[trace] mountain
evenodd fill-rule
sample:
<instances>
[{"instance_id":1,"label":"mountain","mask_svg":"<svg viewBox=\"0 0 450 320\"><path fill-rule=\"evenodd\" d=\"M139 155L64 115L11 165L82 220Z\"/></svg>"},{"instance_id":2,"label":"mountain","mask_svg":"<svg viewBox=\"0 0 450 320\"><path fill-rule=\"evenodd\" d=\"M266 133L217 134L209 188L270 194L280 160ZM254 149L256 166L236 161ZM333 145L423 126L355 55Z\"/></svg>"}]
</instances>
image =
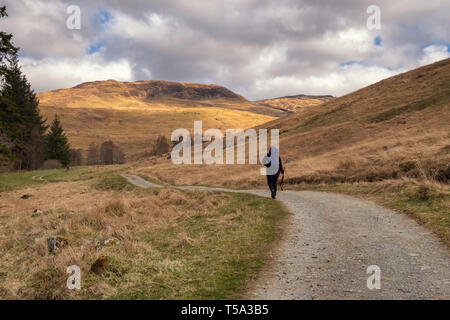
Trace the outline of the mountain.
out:
<instances>
[{"instance_id":1,"label":"mountain","mask_svg":"<svg viewBox=\"0 0 450 320\"><path fill-rule=\"evenodd\" d=\"M300 94L302 95L288 96L270 99L256 101L260 104L271 107L286 110L290 112L296 112L302 108L316 106L328 101L329 101L335 98L330 95L316 95L318 96L310 95L306 95Z\"/></svg>"},{"instance_id":2,"label":"mountain","mask_svg":"<svg viewBox=\"0 0 450 320\"><path fill-rule=\"evenodd\" d=\"M51 119L57 112L67 133L72 147L86 150L91 142L99 144L106 140L112 140L120 145L129 159L135 159L151 149L158 135L164 135L170 139L171 132L178 128L192 129L194 120L203 120L204 128L248 128L274 119L287 113L286 111L249 101L243 97L221 86L179 82L155 81L120 82L112 80L83 83L72 88L39 93L40 108L44 116Z\"/></svg>"}]
</instances>

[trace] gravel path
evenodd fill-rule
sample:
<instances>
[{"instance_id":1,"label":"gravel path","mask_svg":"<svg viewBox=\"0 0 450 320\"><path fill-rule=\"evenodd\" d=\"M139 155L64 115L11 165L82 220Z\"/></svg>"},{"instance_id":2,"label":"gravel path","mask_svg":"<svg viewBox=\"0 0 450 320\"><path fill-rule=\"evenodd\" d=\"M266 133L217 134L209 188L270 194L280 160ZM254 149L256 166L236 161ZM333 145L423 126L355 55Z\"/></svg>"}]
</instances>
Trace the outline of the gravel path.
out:
<instances>
[{"instance_id":1,"label":"gravel path","mask_svg":"<svg viewBox=\"0 0 450 320\"><path fill-rule=\"evenodd\" d=\"M134 175L125 174L121 174L121 176L127 180L130 183L138 187L146 189L151 188L161 188L161 186L148 181L138 176Z\"/></svg>"},{"instance_id":2,"label":"gravel path","mask_svg":"<svg viewBox=\"0 0 450 320\"><path fill-rule=\"evenodd\" d=\"M289 219L283 239L272 254L272 261L261 274L258 280L249 289L247 297L251 299L450 299L450 253L447 247L439 241L433 233L406 216L365 201L343 195L319 192L301 191L285 191L278 194L278 199L285 204L292 214ZM381 289L367 289L367 268L373 264L381 269ZM188 189L251 193L259 196L270 197L269 192L262 190L232 190L221 188L193 187L180 187L180 189Z\"/></svg>"}]
</instances>

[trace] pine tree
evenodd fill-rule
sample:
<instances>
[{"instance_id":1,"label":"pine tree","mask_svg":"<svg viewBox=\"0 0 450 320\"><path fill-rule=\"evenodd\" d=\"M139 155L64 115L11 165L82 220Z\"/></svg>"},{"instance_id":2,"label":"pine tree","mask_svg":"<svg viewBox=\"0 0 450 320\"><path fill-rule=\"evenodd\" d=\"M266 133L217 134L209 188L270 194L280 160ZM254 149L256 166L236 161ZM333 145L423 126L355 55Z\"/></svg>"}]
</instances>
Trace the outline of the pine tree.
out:
<instances>
[{"instance_id":1,"label":"pine tree","mask_svg":"<svg viewBox=\"0 0 450 320\"><path fill-rule=\"evenodd\" d=\"M11 58L16 56L18 51L18 48L13 45L12 42L12 34L7 33L2 31L0 31L0 68L3 69L7 68L7 67L8 62L10 62ZM4 6L0 7L0 18L3 18L8 16L6 12L6 8L7 7Z\"/></svg>"},{"instance_id":2,"label":"pine tree","mask_svg":"<svg viewBox=\"0 0 450 320\"><path fill-rule=\"evenodd\" d=\"M4 32L0 32L0 79L1 83L0 96L0 133L8 138L11 143L10 151L15 154L16 168L21 169L37 169L42 165L44 158L44 145L43 136L47 128L38 108L39 102L27 79L23 74L19 65L17 54L18 50L12 43L12 35ZM7 16L5 7L0 7L0 18Z\"/></svg>"},{"instance_id":3,"label":"pine tree","mask_svg":"<svg viewBox=\"0 0 450 320\"><path fill-rule=\"evenodd\" d=\"M49 133L46 136L46 158L59 160L66 167L70 162L70 148L67 137L64 132L59 119L56 114L55 117L50 127Z\"/></svg>"}]
</instances>

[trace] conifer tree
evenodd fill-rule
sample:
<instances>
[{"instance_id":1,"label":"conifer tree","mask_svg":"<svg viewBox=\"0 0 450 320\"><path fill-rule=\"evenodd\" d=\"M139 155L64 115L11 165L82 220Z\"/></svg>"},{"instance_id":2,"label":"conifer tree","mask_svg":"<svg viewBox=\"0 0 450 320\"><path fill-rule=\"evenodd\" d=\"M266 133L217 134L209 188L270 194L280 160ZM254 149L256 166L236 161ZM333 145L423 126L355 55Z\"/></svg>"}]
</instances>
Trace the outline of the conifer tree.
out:
<instances>
[{"instance_id":1,"label":"conifer tree","mask_svg":"<svg viewBox=\"0 0 450 320\"><path fill-rule=\"evenodd\" d=\"M5 137L11 142L9 149L15 156L16 169L37 169L42 165L44 158L44 145L43 136L46 130L45 121L40 114L38 107L39 102L30 84L21 70L17 56L18 50L12 43L12 35L0 30L0 134ZM0 7L0 18L7 17L5 6Z\"/></svg>"},{"instance_id":2,"label":"conifer tree","mask_svg":"<svg viewBox=\"0 0 450 320\"><path fill-rule=\"evenodd\" d=\"M67 137L64 132L59 119L56 114L55 117L46 136L46 159L54 159L58 160L65 166L70 163L70 148Z\"/></svg>"}]
</instances>

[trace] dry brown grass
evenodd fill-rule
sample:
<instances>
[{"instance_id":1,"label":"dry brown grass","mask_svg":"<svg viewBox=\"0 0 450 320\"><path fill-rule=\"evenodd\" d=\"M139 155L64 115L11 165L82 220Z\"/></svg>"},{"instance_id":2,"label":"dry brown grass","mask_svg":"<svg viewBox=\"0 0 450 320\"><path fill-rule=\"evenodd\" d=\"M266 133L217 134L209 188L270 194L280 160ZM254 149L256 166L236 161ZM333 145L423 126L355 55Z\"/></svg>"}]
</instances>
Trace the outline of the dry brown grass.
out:
<instances>
[{"instance_id":1,"label":"dry brown grass","mask_svg":"<svg viewBox=\"0 0 450 320\"><path fill-rule=\"evenodd\" d=\"M162 190L154 194L140 195L128 192L119 194L114 192L101 191L87 187L84 182L50 184L33 189L16 191L2 194L1 203L2 207L0 249L2 258L0 264L4 278L0 280L0 293L3 298L57 299L74 297L71 291L64 288L67 277L66 268L74 264L79 265L86 275L93 262L103 254L108 253L110 257L123 259L123 255L132 260L140 259L148 250L152 250L151 246L140 239L137 235L151 226L167 223L182 216L203 212L207 214L207 210L215 206L209 201L202 201L200 197L171 190ZM69 239L70 247L55 255L48 252L46 238L55 235L63 236ZM96 242L112 238L117 239L121 242L120 250L114 247L96 250ZM34 195L28 200L19 200L21 194L28 191ZM38 208L44 212L40 217L32 217L33 210ZM220 203L221 199L212 195L211 200ZM106 287L105 283L99 284L95 282L93 286ZM100 292L101 297L108 297Z\"/></svg>"},{"instance_id":2,"label":"dry brown grass","mask_svg":"<svg viewBox=\"0 0 450 320\"><path fill-rule=\"evenodd\" d=\"M114 191L117 181L99 188L97 183L83 180L76 182L49 183L0 193L0 299L11 299L148 298L158 299L162 298L205 297L228 298L239 295L247 280L261 267L267 248L278 232L277 225L284 212L278 205L251 197L204 192L180 191L170 189L148 190L123 188L119 191ZM82 273L82 291L71 291L66 288L66 267L78 264ZM68 240L68 246L55 253L50 253L47 246L47 237L58 236ZM100 258L105 260L105 266L100 269L91 266ZM34 209L41 209L43 213L33 217ZM33 195L26 200L19 199L25 193ZM209 264L204 267L197 267L197 261ZM258 202L257 206L248 206L252 200ZM241 250L253 252L244 257Z\"/></svg>"}]
</instances>

